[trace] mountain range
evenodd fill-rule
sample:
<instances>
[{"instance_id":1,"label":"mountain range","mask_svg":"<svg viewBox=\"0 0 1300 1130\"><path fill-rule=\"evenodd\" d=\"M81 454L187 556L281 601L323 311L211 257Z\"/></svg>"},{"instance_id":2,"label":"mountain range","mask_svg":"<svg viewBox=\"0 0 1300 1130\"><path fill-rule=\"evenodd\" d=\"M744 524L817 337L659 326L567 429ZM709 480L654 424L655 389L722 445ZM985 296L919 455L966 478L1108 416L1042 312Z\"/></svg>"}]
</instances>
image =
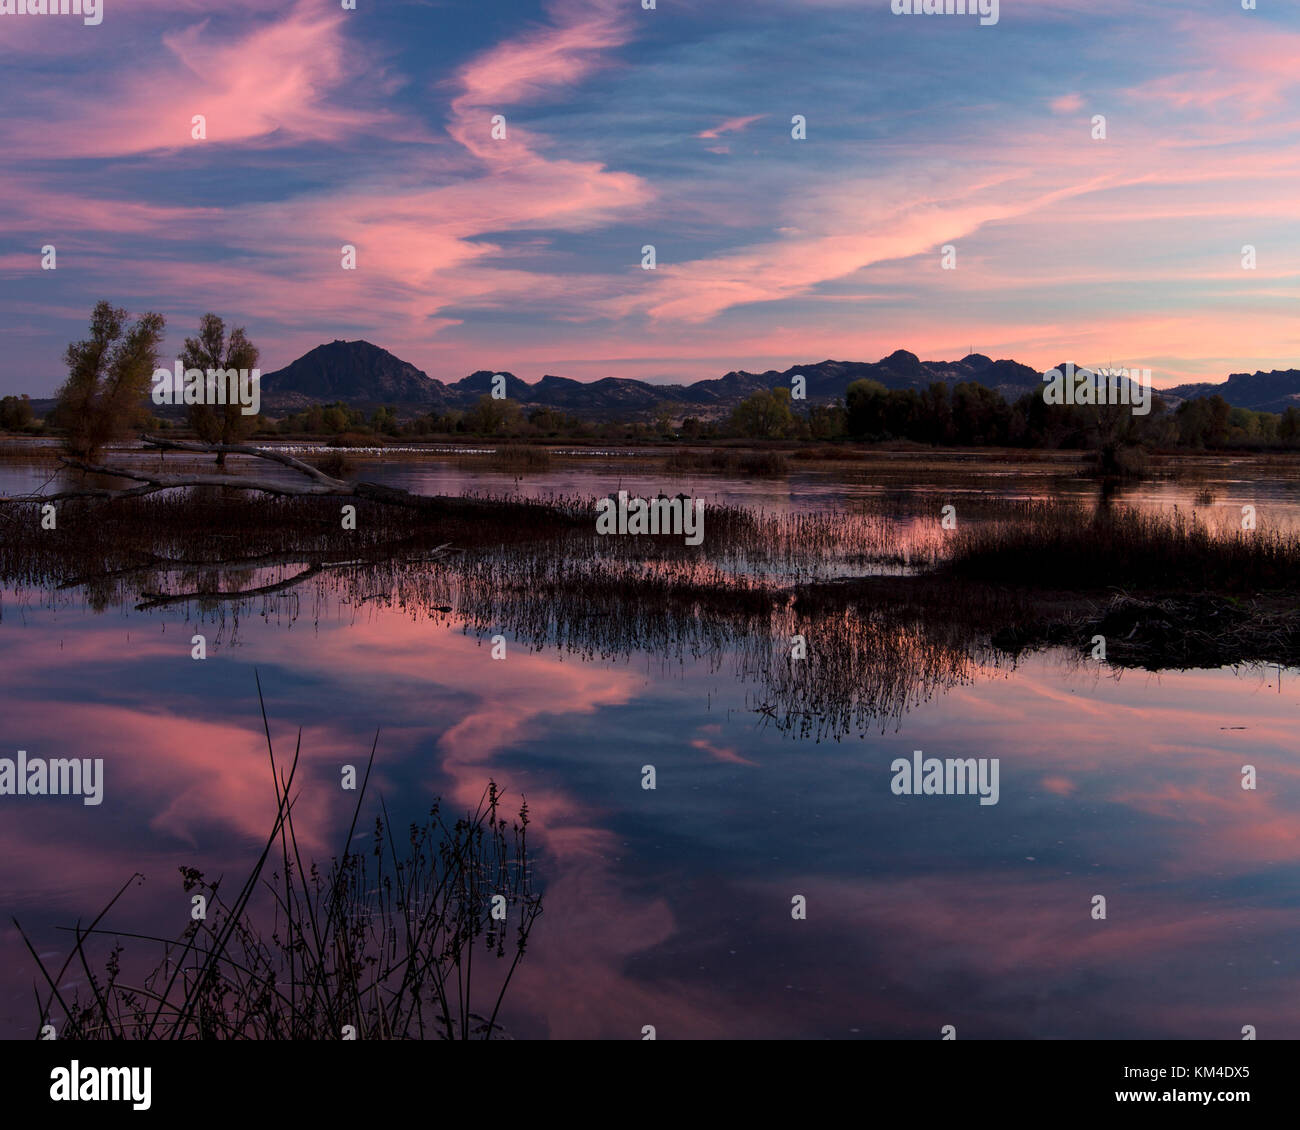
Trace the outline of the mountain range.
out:
<instances>
[{"instance_id":1,"label":"mountain range","mask_svg":"<svg viewBox=\"0 0 1300 1130\"><path fill-rule=\"evenodd\" d=\"M825 361L758 373L741 370L688 384L657 385L639 380L613 377L587 382L548 374L532 384L504 371L480 370L450 384L434 378L386 350L369 342L336 340L314 348L285 367L261 376L262 413L277 417L319 404L339 401L367 412L388 404L401 418L472 407L479 397L491 393L494 376L504 376L506 396L527 408L543 405L587 420L645 420L665 406L673 416L720 417L753 392L791 384L797 374L806 378L806 403L817 404L843 397L848 386L858 379L872 379L891 389L922 389L936 380L949 385L971 381L999 391L1008 401L1043 388L1041 372L1030 366L973 353L957 361L925 361L902 349L876 362ZM1217 394L1233 406L1277 413L1300 403L1300 368L1281 371L1231 374L1225 382L1186 384L1157 392L1171 406L1186 399ZM41 416L53 405L53 400L33 400L33 409ZM163 410L166 415L182 415L183 409Z\"/></svg>"},{"instance_id":2,"label":"mountain range","mask_svg":"<svg viewBox=\"0 0 1300 1130\"><path fill-rule=\"evenodd\" d=\"M494 376L504 376L506 396L526 407L545 406L587 419L631 419L648 416L667 404L674 415L695 415L706 418L723 414L753 392L779 386L790 387L794 375L804 376L808 403L823 403L843 395L853 380L872 379L891 389L921 389L936 381L952 385L969 380L999 391L1008 401L1043 388L1041 372L1028 365L973 353L957 361L925 361L902 349L876 362L825 361L758 373L739 371L685 385L657 385L638 380L610 377L588 383L549 374L531 384L508 372L481 369L454 383L444 383L370 342L337 340L317 347L289 365L262 377L263 410L275 416L336 399L365 411L391 404L401 416L471 407L480 396L491 393ZM1169 403L1217 393L1234 406L1277 413L1300 403L1300 370L1232 374L1225 383L1184 384L1158 393Z\"/></svg>"},{"instance_id":3,"label":"mountain range","mask_svg":"<svg viewBox=\"0 0 1300 1130\"><path fill-rule=\"evenodd\" d=\"M262 376L262 410L275 416L336 399L364 410L392 404L400 415L468 408L492 389L494 377L503 376L506 396L526 407L544 406L589 419L631 419L649 415L666 404L674 414L708 417L723 413L754 392L782 385L789 387L795 374L805 377L807 401L814 404L842 396L850 383L861 378L875 379L889 388L922 388L934 381L974 381L995 388L1011 398L1041 387L1040 374L1029 366L973 354L956 362L925 362L902 349L876 363L830 361L759 373L736 371L687 385L657 385L634 379L606 378L588 383L549 374L531 384L508 372L481 369L452 384L437 380L368 341L335 341L315 348L286 367Z\"/></svg>"}]
</instances>

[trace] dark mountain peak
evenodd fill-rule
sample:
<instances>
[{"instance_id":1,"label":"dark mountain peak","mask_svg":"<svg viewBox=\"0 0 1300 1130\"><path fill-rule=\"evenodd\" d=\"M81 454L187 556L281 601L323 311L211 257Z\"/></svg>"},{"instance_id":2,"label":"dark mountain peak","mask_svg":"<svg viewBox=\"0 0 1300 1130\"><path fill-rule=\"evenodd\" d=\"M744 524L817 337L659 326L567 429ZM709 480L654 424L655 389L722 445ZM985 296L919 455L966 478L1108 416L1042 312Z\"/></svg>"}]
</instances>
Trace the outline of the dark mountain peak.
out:
<instances>
[{"instance_id":1,"label":"dark mountain peak","mask_svg":"<svg viewBox=\"0 0 1300 1130\"><path fill-rule=\"evenodd\" d=\"M901 348L886 357L882 359L881 363L902 366L915 366L920 365L920 361L917 355Z\"/></svg>"},{"instance_id":2,"label":"dark mountain peak","mask_svg":"<svg viewBox=\"0 0 1300 1130\"><path fill-rule=\"evenodd\" d=\"M544 375L533 387L534 393L544 390L570 390L583 388L582 382L569 378L552 375Z\"/></svg>"},{"instance_id":3,"label":"dark mountain peak","mask_svg":"<svg viewBox=\"0 0 1300 1130\"><path fill-rule=\"evenodd\" d=\"M993 364L992 359L985 355L977 353L971 353L962 359L960 364L972 369L981 370L988 367Z\"/></svg>"},{"instance_id":4,"label":"dark mountain peak","mask_svg":"<svg viewBox=\"0 0 1300 1130\"><path fill-rule=\"evenodd\" d=\"M980 371L983 380L995 387L1002 385L1022 385L1033 386L1040 382L1042 374L1034 368L1009 359L1000 359L989 363Z\"/></svg>"},{"instance_id":5,"label":"dark mountain peak","mask_svg":"<svg viewBox=\"0 0 1300 1130\"><path fill-rule=\"evenodd\" d=\"M916 355L908 351L900 349L880 361L878 366L891 373L899 376L916 379L922 379L930 374L930 370L924 365Z\"/></svg>"},{"instance_id":6,"label":"dark mountain peak","mask_svg":"<svg viewBox=\"0 0 1300 1130\"><path fill-rule=\"evenodd\" d=\"M463 393L470 393L476 395L491 394L495 378L500 376L505 378L505 390L507 398L523 401L530 399L529 394L531 386L511 373L499 370L479 370L448 386L450 390Z\"/></svg>"},{"instance_id":7,"label":"dark mountain peak","mask_svg":"<svg viewBox=\"0 0 1300 1130\"><path fill-rule=\"evenodd\" d=\"M272 411L290 409L314 402L343 401L357 405L408 404L434 405L442 402L445 386L386 350L364 340L348 341L338 339L316 347L287 366L261 377L263 397Z\"/></svg>"}]
</instances>

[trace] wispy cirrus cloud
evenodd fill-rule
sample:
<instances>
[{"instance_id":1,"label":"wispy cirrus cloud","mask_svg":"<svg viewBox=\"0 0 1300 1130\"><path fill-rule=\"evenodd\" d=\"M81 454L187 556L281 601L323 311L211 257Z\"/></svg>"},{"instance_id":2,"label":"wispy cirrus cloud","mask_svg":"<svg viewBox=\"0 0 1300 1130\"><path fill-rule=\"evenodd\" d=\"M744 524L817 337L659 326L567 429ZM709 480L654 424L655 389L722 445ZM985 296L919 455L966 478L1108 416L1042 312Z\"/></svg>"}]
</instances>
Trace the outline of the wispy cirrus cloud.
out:
<instances>
[{"instance_id":1,"label":"wispy cirrus cloud","mask_svg":"<svg viewBox=\"0 0 1300 1130\"><path fill-rule=\"evenodd\" d=\"M703 139L715 139L724 134L743 131L747 126L763 119L766 114L753 114L729 119L716 126L701 131L696 136Z\"/></svg>"}]
</instances>

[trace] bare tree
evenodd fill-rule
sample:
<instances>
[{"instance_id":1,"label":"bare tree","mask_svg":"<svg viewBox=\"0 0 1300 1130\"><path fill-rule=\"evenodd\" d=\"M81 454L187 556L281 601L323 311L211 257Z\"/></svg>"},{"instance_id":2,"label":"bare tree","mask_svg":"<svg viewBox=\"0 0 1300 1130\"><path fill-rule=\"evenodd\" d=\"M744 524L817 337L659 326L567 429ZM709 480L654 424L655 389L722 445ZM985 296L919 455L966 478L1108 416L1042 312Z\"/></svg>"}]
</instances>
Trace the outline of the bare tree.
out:
<instances>
[{"instance_id":1,"label":"bare tree","mask_svg":"<svg viewBox=\"0 0 1300 1130\"><path fill-rule=\"evenodd\" d=\"M259 358L259 350L248 340L242 327L233 328L227 337L224 320L211 312L201 318L198 337L186 339L182 359L184 370L254 370ZM201 440L213 444L236 444L254 430L256 417L243 414L242 405L230 398L226 404L191 404L188 413L189 423ZM217 466L224 466L226 453L220 450L217 454Z\"/></svg>"},{"instance_id":2,"label":"bare tree","mask_svg":"<svg viewBox=\"0 0 1300 1130\"><path fill-rule=\"evenodd\" d=\"M145 397L150 388L164 326L164 316L146 312L127 330L127 312L101 300L92 311L89 338L69 345L64 357L70 373L57 396L56 420L65 430L64 445L70 454L82 460L94 459L103 447L137 424L145 414Z\"/></svg>"}]
</instances>

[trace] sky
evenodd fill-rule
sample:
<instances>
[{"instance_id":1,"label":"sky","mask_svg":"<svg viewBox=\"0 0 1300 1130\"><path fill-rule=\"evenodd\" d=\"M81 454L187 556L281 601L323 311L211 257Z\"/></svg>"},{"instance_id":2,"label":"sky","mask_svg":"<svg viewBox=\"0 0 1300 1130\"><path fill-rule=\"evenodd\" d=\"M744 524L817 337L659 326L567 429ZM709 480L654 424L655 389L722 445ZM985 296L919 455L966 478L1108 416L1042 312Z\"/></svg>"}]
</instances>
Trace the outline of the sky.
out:
<instances>
[{"instance_id":1,"label":"sky","mask_svg":"<svg viewBox=\"0 0 1300 1130\"><path fill-rule=\"evenodd\" d=\"M1287 0L1080 0L1001 0L996 24L970 15L894 14L889 0L648 0L357 0L353 11L332 0L106 0L97 26L76 15L6 14L12 0L0 0L0 392L50 396L64 377L63 349L84 335L96 300L168 318L161 362L169 365L206 310L247 328L267 373L329 340L365 338L447 382L477 370L682 382L832 359L872 362L902 347L927 360L955 360L973 351L1046 369L1063 360L1150 369L1157 387L1300 363L1300 6ZM344 245L355 247L355 270L344 269Z\"/></svg>"}]
</instances>

